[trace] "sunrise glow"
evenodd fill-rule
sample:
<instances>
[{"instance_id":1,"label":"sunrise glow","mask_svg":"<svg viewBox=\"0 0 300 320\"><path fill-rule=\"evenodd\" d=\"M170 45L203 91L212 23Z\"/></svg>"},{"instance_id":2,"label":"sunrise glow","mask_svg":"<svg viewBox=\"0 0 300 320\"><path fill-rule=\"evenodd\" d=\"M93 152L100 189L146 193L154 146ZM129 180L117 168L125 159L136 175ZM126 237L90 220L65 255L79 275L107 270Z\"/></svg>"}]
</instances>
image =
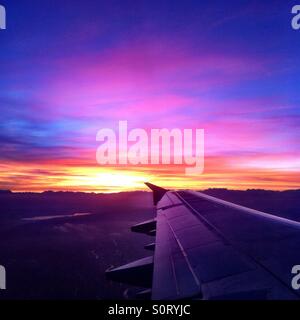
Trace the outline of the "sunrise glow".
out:
<instances>
[{"instance_id":1,"label":"sunrise glow","mask_svg":"<svg viewBox=\"0 0 300 320\"><path fill-rule=\"evenodd\" d=\"M172 11L162 5L158 11L154 2L137 1L134 9L125 1L116 7L107 2L93 2L89 7L61 3L57 14L62 18L44 21L39 15L28 18L25 4L17 3L10 19L10 28L2 34L0 55L2 63L0 75L1 137L0 189L41 192L45 190L64 190L94 192L116 192L130 190L146 190L143 181L149 181L171 188L189 188L198 189L217 187L237 189L260 188L281 190L300 188L300 156L299 141L300 135L299 80L299 46L289 50L289 46L299 40L288 23L284 25L285 18L276 13L285 12L284 3L282 10L270 8L262 3L245 6L222 4L217 12L206 1L196 6L187 6L184 1L172 3ZM192 176L185 175L183 167L174 165L100 166L96 160L97 143L96 134L102 128L116 129L120 120L127 120L130 128L154 128L205 129L205 173ZM36 3L36 12L44 10L44 4ZM222 12L231 12L231 18L223 19ZM45 42L45 32L49 36ZM264 28L270 24L273 28Z\"/></svg>"}]
</instances>

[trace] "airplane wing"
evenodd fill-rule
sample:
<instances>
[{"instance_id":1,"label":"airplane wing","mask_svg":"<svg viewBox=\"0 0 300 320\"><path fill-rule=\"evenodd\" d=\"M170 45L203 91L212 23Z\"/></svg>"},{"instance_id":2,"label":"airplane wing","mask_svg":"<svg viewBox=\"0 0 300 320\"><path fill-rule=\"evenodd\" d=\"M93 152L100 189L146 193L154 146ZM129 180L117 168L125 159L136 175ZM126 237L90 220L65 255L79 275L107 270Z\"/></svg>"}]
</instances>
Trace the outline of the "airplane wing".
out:
<instances>
[{"instance_id":1,"label":"airplane wing","mask_svg":"<svg viewBox=\"0 0 300 320\"><path fill-rule=\"evenodd\" d=\"M157 213L156 218L131 227L133 231L155 236L155 242L148 245L146 249L154 251L154 255L120 267L107 271L108 277L113 280L147 288L140 293L141 298L149 297L154 300L201 299L211 300L216 299L253 299L257 300L272 299L300 299L300 292L292 288L291 283L293 276L291 272L293 267L300 264L300 223L251 209L209 196L203 193L192 191L169 191L151 184L147 182L148 187L153 190L153 197Z\"/></svg>"}]
</instances>

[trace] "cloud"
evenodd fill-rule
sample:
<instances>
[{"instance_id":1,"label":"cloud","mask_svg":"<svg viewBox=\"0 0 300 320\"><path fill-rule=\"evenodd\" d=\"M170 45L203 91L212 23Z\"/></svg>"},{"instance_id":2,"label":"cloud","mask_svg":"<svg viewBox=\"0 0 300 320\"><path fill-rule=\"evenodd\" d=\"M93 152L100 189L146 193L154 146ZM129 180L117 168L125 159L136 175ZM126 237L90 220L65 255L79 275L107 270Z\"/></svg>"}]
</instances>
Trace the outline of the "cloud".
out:
<instances>
[{"instance_id":1,"label":"cloud","mask_svg":"<svg viewBox=\"0 0 300 320\"><path fill-rule=\"evenodd\" d=\"M299 52L297 47L287 51L295 35L283 27L283 5L270 7L261 3L250 4L246 7L219 3L216 10L203 1L196 5L189 3L172 3L172 11L169 4L143 3L116 2L114 6L93 0L90 5L62 3L54 20L50 13L54 9L52 3L44 1L43 5L34 6L39 13L23 27L22 23L32 9L19 3L15 5L16 25L1 49L0 100L1 115L0 148L1 172L0 183L16 190L72 189L103 190L105 185L94 186L81 185L83 175L89 182L97 172L126 171L155 180L164 185L200 187L209 185L236 187L260 186L269 187L292 188L296 187L294 160L298 159L299 129L299 101L297 94ZM95 134L101 128L116 128L119 120L128 120L129 128L205 128L206 169L204 175L186 179L181 167L172 167L102 168L96 166L95 156L97 145ZM282 167L276 170L282 157Z\"/></svg>"}]
</instances>

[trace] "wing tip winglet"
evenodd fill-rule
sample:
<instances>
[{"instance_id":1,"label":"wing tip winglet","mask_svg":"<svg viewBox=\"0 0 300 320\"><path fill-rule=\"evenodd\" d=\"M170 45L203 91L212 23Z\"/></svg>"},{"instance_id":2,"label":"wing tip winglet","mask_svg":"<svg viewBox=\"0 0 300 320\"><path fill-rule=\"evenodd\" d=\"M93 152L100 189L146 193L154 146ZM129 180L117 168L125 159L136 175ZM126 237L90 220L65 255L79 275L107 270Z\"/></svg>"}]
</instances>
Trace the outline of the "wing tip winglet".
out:
<instances>
[{"instance_id":1,"label":"wing tip winglet","mask_svg":"<svg viewBox=\"0 0 300 320\"><path fill-rule=\"evenodd\" d=\"M153 191L153 201L155 206L162 198L165 194L165 193L169 191L169 190L163 188L155 185L151 183L147 182L145 182L145 185Z\"/></svg>"}]
</instances>

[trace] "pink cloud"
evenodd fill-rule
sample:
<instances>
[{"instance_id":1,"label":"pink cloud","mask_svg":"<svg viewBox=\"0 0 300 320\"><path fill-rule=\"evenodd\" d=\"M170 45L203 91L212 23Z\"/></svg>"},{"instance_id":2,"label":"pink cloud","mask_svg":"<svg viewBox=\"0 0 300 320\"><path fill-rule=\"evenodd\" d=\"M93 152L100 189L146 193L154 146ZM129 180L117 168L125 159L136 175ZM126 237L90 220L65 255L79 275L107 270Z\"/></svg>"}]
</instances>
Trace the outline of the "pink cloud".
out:
<instances>
[{"instance_id":1,"label":"pink cloud","mask_svg":"<svg viewBox=\"0 0 300 320\"><path fill-rule=\"evenodd\" d=\"M128 107L127 116L135 116L129 112L141 111L146 113L150 110L159 111L163 109L171 111L177 109L179 105L191 107L186 102L191 93L195 93L211 89L217 85L226 86L262 74L268 62L255 60L245 57L195 52L188 48L180 49L173 44L152 41L143 43L134 43L130 45L112 48L101 54L65 60L58 60L53 62L53 72L45 84L45 90L36 93L40 101L47 101L47 105L52 105L52 111L47 106L47 113L52 118L65 116L78 117L100 116L112 114L125 114ZM181 88L181 94L178 93L177 88ZM37 109L43 109L42 103Z\"/></svg>"}]
</instances>

